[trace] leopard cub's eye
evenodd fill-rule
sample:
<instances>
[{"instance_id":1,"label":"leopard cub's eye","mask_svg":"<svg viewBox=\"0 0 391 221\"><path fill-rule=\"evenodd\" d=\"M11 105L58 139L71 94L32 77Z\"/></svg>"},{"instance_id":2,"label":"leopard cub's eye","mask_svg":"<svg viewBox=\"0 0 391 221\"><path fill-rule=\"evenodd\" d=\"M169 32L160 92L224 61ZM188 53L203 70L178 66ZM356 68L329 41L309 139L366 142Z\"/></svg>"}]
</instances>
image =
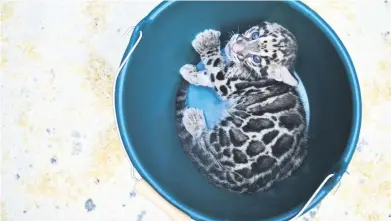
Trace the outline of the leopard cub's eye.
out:
<instances>
[{"instance_id":1,"label":"leopard cub's eye","mask_svg":"<svg viewBox=\"0 0 391 221\"><path fill-rule=\"evenodd\" d=\"M254 34L253 32L251 36L252 40L255 40L259 38L260 37L259 32L254 32Z\"/></svg>"},{"instance_id":2,"label":"leopard cub's eye","mask_svg":"<svg viewBox=\"0 0 391 221\"><path fill-rule=\"evenodd\" d=\"M256 55L254 55L253 54L252 59L255 63L260 63L261 61L261 60L260 56Z\"/></svg>"}]
</instances>

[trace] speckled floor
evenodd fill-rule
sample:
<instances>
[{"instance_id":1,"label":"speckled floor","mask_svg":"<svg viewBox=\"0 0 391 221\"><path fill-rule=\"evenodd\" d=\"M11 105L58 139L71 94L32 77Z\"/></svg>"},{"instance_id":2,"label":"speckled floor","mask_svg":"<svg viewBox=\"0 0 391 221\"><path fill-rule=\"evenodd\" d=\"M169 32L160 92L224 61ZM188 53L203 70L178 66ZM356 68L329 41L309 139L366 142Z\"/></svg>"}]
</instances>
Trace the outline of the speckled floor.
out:
<instances>
[{"instance_id":1,"label":"speckled floor","mask_svg":"<svg viewBox=\"0 0 391 221\"><path fill-rule=\"evenodd\" d=\"M0 62L1 86L1 221L92 220L97 221L170 220L149 202L134 193L130 167L117 135L112 106L112 91L114 75L130 36L129 27L133 26L156 5L158 1L108 1L72 2L60 1L54 2L2 1L1 6L1 58ZM349 51L357 70L363 97L363 127L357 151L338 189L329 194L319 207L306 215L302 220L355 220L391 220L391 21L391 3L386 0L331 0L307 1L307 4L316 10L336 31Z\"/></svg>"}]
</instances>

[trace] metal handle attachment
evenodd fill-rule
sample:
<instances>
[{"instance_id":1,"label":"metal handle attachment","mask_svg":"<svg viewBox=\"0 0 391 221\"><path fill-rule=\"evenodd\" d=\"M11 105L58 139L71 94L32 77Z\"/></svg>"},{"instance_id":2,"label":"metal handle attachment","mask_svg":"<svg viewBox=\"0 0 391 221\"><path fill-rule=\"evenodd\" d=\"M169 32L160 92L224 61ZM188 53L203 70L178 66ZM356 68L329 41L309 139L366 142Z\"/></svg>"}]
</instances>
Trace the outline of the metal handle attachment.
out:
<instances>
[{"instance_id":1,"label":"metal handle attachment","mask_svg":"<svg viewBox=\"0 0 391 221\"><path fill-rule=\"evenodd\" d=\"M329 174L323 181L307 202L295 217L292 218L291 221L297 220L305 211L319 192L324 186L327 182L330 179L335 175L333 174Z\"/></svg>"}]
</instances>

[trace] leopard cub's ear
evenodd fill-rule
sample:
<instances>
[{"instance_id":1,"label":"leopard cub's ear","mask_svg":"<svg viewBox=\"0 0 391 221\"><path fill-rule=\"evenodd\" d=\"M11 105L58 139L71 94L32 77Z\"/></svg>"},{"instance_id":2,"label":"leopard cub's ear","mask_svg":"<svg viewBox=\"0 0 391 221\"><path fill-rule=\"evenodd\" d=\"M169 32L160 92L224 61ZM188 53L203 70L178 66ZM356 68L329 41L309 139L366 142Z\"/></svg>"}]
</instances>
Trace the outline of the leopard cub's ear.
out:
<instances>
[{"instance_id":1,"label":"leopard cub's ear","mask_svg":"<svg viewBox=\"0 0 391 221\"><path fill-rule=\"evenodd\" d=\"M284 82L284 83L295 87L296 86L298 85L298 81L297 80L293 75L285 66L277 65L271 65L271 66L269 69L269 78L271 78L277 81Z\"/></svg>"}]
</instances>

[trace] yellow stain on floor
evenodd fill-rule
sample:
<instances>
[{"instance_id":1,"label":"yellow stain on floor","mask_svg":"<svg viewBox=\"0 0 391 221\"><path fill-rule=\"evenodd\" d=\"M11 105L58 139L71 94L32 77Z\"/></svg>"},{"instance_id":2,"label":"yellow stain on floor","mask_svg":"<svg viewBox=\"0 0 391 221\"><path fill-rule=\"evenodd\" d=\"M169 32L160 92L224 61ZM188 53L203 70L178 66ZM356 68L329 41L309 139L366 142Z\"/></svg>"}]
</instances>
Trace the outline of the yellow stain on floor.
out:
<instances>
[{"instance_id":1,"label":"yellow stain on floor","mask_svg":"<svg viewBox=\"0 0 391 221\"><path fill-rule=\"evenodd\" d=\"M40 57L40 56L37 51L36 46L35 48L34 44L27 42L25 42L22 44L17 45L18 48L23 51L24 54L30 59L39 59Z\"/></svg>"},{"instance_id":2,"label":"yellow stain on floor","mask_svg":"<svg viewBox=\"0 0 391 221\"><path fill-rule=\"evenodd\" d=\"M40 201L41 199L57 201L57 204L62 205L78 202L81 196L87 196L94 188L98 188L98 186L92 185L94 180L99 179L100 183L104 183L114 177L119 168L123 166L126 159L117 132L115 125L111 125L107 130L103 131L96 141L93 145L93 150L89 156L89 160L86 161L87 166L82 168L80 171L68 170L53 171L53 168L47 167L43 167L37 170L38 173L33 177L21 178L21 190L32 198Z\"/></svg>"},{"instance_id":3,"label":"yellow stain on floor","mask_svg":"<svg viewBox=\"0 0 391 221\"><path fill-rule=\"evenodd\" d=\"M5 162L9 160L10 158L10 151L6 149L2 150L2 157L0 161L1 162ZM3 172L3 169L5 168L0 168L0 172Z\"/></svg>"},{"instance_id":4,"label":"yellow stain on floor","mask_svg":"<svg viewBox=\"0 0 391 221\"><path fill-rule=\"evenodd\" d=\"M96 96L99 100L98 105L103 108L112 106L113 89L113 77L114 69L106 60L99 56L94 53L90 53L87 67L86 71L82 71L87 75L85 76L86 82L82 84L87 86L89 90L93 91Z\"/></svg>"},{"instance_id":5,"label":"yellow stain on floor","mask_svg":"<svg viewBox=\"0 0 391 221\"><path fill-rule=\"evenodd\" d=\"M7 64L8 63L8 59L2 54L0 58L0 69L4 68Z\"/></svg>"},{"instance_id":6,"label":"yellow stain on floor","mask_svg":"<svg viewBox=\"0 0 391 221\"><path fill-rule=\"evenodd\" d=\"M355 214L364 217L368 220L381 220L385 215L378 211L384 210L386 205L391 205L391 186L389 178L387 178L388 171L391 171L391 163L381 155L375 162L371 161L371 162L364 161L355 156L353 159L351 165L349 168L350 173L356 177L361 177L362 181L355 179L341 186L340 192L346 202L355 202L354 210Z\"/></svg>"},{"instance_id":7,"label":"yellow stain on floor","mask_svg":"<svg viewBox=\"0 0 391 221\"><path fill-rule=\"evenodd\" d=\"M48 172L42 171L42 173L37 176L33 179L29 179L29 182L25 184L22 190L27 194L33 198L39 201L39 199L49 199L56 200L59 204L63 204L75 202L79 199L79 197L86 193L88 190L87 186L84 186L82 182L75 182L75 180L80 180L80 178L76 178L69 175L64 172Z\"/></svg>"},{"instance_id":8,"label":"yellow stain on floor","mask_svg":"<svg viewBox=\"0 0 391 221\"><path fill-rule=\"evenodd\" d=\"M329 1L328 6L333 9L336 10L344 10L346 6L344 5L340 5L344 3L345 2L340 1Z\"/></svg>"},{"instance_id":9,"label":"yellow stain on floor","mask_svg":"<svg viewBox=\"0 0 391 221\"><path fill-rule=\"evenodd\" d=\"M89 29L94 33L104 31L107 27L107 21L106 17L108 9L108 3L95 1L90 2L86 3L86 6L84 10L85 14L88 16L89 24Z\"/></svg>"},{"instance_id":10,"label":"yellow stain on floor","mask_svg":"<svg viewBox=\"0 0 391 221\"><path fill-rule=\"evenodd\" d=\"M106 181L112 177L113 177L119 167L124 165L125 160L126 160L122 145L118 136L117 130L114 124L112 127L107 130L100 138L96 143L97 146L94 149L91 156L92 160L89 173L89 177L98 178L102 181Z\"/></svg>"},{"instance_id":11,"label":"yellow stain on floor","mask_svg":"<svg viewBox=\"0 0 391 221\"><path fill-rule=\"evenodd\" d=\"M26 113L24 112L22 112L19 116L19 118L17 122L17 125L20 127L29 127L30 123Z\"/></svg>"},{"instance_id":12,"label":"yellow stain on floor","mask_svg":"<svg viewBox=\"0 0 391 221\"><path fill-rule=\"evenodd\" d=\"M369 105L369 109L372 105L382 104L382 103L387 101L391 101L391 74L386 78L387 77L377 78L372 78L371 81L367 81L362 83L361 85L363 93L362 94L364 102L365 105Z\"/></svg>"},{"instance_id":13,"label":"yellow stain on floor","mask_svg":"<svg viewBox=\"0 0 391 221\"><path fill-rule=\"evenodd\" d=\"M9 46L9 38L8 38L2 35L4 34L0 32L0 43L1 47L0 54L0 69L4 68L7 64L8 63L7 54L4 49L5 48L8 46Z\"/></svg>"},{"instance_id":14,"label":"yellow stain on floor","mask_svg":"<svg viewBox=\"0 0 391 221\"><path fill-rule=\"evenodd\" d=\"M2 3L1 6L0 18L0 22L3 22L12 17L14 12L14 3L12 2L5 2L7 3Z\"/></svg>"},{"instance_id":15,"label":"yellow stain on floor","mask_svg":"<svg viewBox=\"0 0 391 221\"><path fill-rule=\"evenodd\" d=\"M46 172L41 174L34 179L31 183L27 184L26 191L28 193L36 196L39 195L43 197L56 197L61 194L61 187L65 180L64 178L60 172L53 173L49 172Z\"/></svg>"},{"instance_id":16,"label":"yellow stain on floor","mask_svg":"<svg viewBox=\"0 0 391 221\"><path fill-rule=\"evenodd\" d=\"M344 202L344 205L357 216L364 218L364 220L384 220L385 216L388 216L389 210L387 210L387 205L391 205L391 199L390 176L387 177L388 171L391 171L391 163L387 160L389 157L385 155L378 156L373 153L375 159L366 159L362 157L368 157L368 154L355 154L351 162L348 170L350 174L346 174L342 180L341 185L335 195L333 193L331 198L337 202ZM366 147L366 151L372 151L377 147L370 146Z\"/></svg>"},{"instance_id":17,"label":"yellow stain on floor","mask_svg":"<svg viewBox=\"0 0 391 221\"><path fill-rule=\"evenodd\" d=\"M387 74L391 75L391 60L382 60L378 62L378 67L380 70L381 71L386 73Z\"/></svg>"},{"instance_id":18,"label":"yellow stain on floor","mask_svg":"<svg viewBox=\"0 0 391 221\"><path fill-rule=\"evenodd\" d=\"M6 221L7 220L7 216L6 211L4 207L4 203L1 201L0 202L0 217L2 221Z\"/></svg>"},{"instance_id":19,"label":"yellow stain on floor","mask_svg":"<svg viewBox=\"0 0 391 221\"><path fill-rule=\"evenodd\" d=\"M347 12L346 14L345 12L345 15L348 21L349 20L350 21L354 21L356 19L356 15L355 14L351 12Z\"/></svg>"},{"instance_id":20,"label":"yellow stain on floor","mask_svg":"<svg viewBox=\"0 0 391 221\"><path fill-rule=\"evenodd\" d=\"M381 214L377 213L372 213L368 215L368 220L371 221L377 221L381 220Z\"/></svg>"},{"instance_id":21,"label":"yellow stain on floor","mask_svg":"<svg viewBox=\"0 0 391 221\"><path fill-rule=\"evenodd\" d=\"M327 5L328 5L329 9L329 10L334 11L340 11L341 13L346 15L346 12L352 4L352 1L346 0L342 1L338 0L330 0Z\"/></svg>"}]
</instances>

